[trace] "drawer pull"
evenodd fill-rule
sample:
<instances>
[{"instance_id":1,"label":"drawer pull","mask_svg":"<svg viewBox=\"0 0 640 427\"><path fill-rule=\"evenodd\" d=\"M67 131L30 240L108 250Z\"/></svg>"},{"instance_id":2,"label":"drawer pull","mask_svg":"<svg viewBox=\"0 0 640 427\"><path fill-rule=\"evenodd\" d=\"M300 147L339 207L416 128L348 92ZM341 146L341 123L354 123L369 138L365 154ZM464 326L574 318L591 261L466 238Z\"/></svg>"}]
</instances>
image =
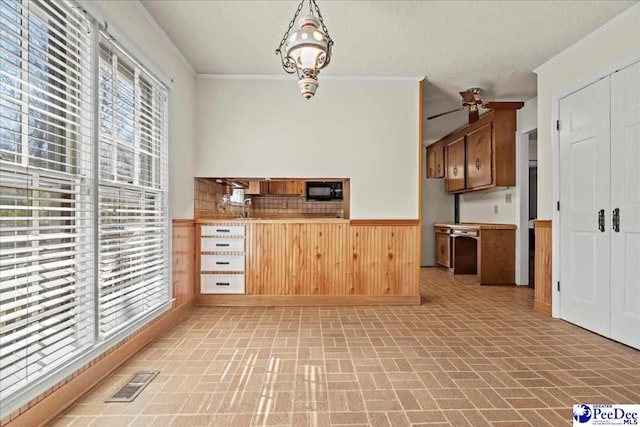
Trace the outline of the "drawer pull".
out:
<instances>
[{"instance_id":1,"label":"drawer pull","mask_svg":"<svg viewBox=\"0 0 640 427\"><path fill-rule=\"evenodd\" d=\"M221 232L228 233L232 230L228 229L216 229L216 232Z\"/></svg>"},{"instance_id":2,"label":"drawer pull","mask_svg":"<svg viewBox=\"0 0 640 427\"><path fill-rule=\"evenodd\" d=\"M216 282L216 285L219 286L230 286L230 283L228 282Z\"/></svg>"},{"instance_id":3,"label":"drawer pull","mask_svg":"<svg viewBox=\"0 0 640 427\"><path fill-rule=\"evenodd\" d=\"M216 247L228 247L231 245L227 243L218 243L217 242Z\"/></svg>"},{"instance_id":4,"label":"drawer pull","mask_svg":"<svg viewBox=\"0 0 640 427\"><path fill-rule=\"evenodd\" d=\"M231 262L216 261L216 265L229 265L230 263Z\"/></svg>"}]
</instances>

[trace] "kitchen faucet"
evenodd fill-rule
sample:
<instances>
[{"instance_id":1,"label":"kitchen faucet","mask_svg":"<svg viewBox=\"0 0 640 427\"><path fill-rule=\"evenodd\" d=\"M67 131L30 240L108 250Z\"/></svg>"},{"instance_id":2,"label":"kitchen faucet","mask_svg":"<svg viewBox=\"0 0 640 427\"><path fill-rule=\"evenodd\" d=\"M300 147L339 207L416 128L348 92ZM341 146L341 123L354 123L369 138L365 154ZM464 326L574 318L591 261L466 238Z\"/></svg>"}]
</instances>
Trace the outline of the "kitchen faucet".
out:
<instances>
[{"instance_id":1,"label":"kitchen faucet","mask_svg":"<svg viewBox=\"0 0 640 427\"><path fill-rule=\"evenodd\" d=\"M251 206L252 204L252 200L249 198L247 198L243 201L242 218L248 218L249 214L248 216L247 206Z\"/></svg>"}]
</instances>

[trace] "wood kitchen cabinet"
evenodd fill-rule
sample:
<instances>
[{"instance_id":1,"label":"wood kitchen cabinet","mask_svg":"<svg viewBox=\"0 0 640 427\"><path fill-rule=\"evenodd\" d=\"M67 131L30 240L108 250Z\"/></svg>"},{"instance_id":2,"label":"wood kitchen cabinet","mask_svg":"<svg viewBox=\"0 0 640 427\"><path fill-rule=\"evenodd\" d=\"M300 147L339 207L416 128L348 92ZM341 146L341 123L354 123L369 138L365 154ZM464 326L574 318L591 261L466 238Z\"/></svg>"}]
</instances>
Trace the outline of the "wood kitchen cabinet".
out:
<instances>
[{"instance_id":1,"label":"wood kitchen cabinet","mask_svg":"<svg viewBox=\"0 0 640 427\"><path fill-rule=\"evenodd\" d=\"M448 193L461 193L500 187L514 186L516 182L515 161L516 110L494 110L483 116L477 121L455 131L436 142L445 148L445 154L447 189ZM436 156L435 152L430 158L428 152L427 159L427 173L429 173L429 162L435 168Z\"/></svg>"},{"instance_id":2,"label":"wood kitchen cabinet","mask_svg":"<svg viewBox=\"0 0 640 427\"><path fill-rule=\"evenodd\" d=\"M265 195L284 196L304 196L306 190L305 181L296 180L278 181L253 180L248 182L248 186L245 190L246 195Z\"/></svg>"},{"instance_id":3,"label":"wood kitchen cabinet","mask_svg":"<svg viewBox=\"0 0 640 427\"><path fill-rule=\"evenodd\" d=\"M515 278L515 236L516 226L512 224L488 224L472 223L456 224L436 223L434 227L436 236L436 263L449 268L449 272L455 274L475 274L480 285L514 284Z\"/></svg>"},{"instance_id":4,"label":"wood kitchen cabinet","mask_svg":"<svg viewBox=\"0 0 640 427\"><path fill-rule=\"evenodd\" d=\"M426 149L427 153L427 178L445 178L445 163L444 159L445 157L444 145L441 143L433 144Z\"/></svg>"},{"instance_id":5,"label":"wood kitchen cabinet","mask_svg":"<svg viewBox=\"0 0 640 427\"><path fill-rule=\"evenodd\" d=\"M305 181L288 180L290 181L268 181L268 195L289 196L303 196L305 193Z\"/></svg>"},{"instance_id":6,"label":"wood kitchen cabinet","mask_svg":"<svg viewBox=\"0 0 640 427\"><path fill-rule=\"evenodd\" d=\"M444 228L436 227L436 263L440 265L448 268L452 266L451 259L451 239L449 233L449 228Z\"/></svg>"},{"instance_id":7,"label":"wood kitchen cabinet","mask_svg":"<svg viewBox=\"0 0 640 427\"><path fill-rule=\"evenodd\" d=\"M245 191L245 195L263 195L267 193L268 191L268 187L266 182L264 181L254 180L256 181L249 181L248 187Z\"/></svg>"},{"instance_id":8,"label":"wood kitchen cabinet","mask_svg":"<svg viewBox=\"0 0 640 427\"><path fill-rule=\"evenodd\" d=\"M492 166L492 148L491 123L466 135L466 173L467 180L466 189L473 189L481 187L489 186L493 183Z\"/></svg>"},{"instance_id":9,"label":"wood kitchen cabinet","mask_svg":"<svg viewBox=\"0 0 640 427\"><path fill-rule=\"evenodd\" d=\"M448 145L446 147L447 157L447 170L446 174L447 178L447 192L458 192L466 189L465 170L466 172L465 161L465 139L463 137L453 141Z\"/></svg>"},{"instance_id":10,"label":"wood kitchen cabinet","mask_svg":"<svg viewBox=\"0 0 640 427\"><path fill-rule=\"evenodd\" d=\"M305 195L305 181L286 181L286 190L288 195L303 196Z\"/></svg>"}]
</instances>

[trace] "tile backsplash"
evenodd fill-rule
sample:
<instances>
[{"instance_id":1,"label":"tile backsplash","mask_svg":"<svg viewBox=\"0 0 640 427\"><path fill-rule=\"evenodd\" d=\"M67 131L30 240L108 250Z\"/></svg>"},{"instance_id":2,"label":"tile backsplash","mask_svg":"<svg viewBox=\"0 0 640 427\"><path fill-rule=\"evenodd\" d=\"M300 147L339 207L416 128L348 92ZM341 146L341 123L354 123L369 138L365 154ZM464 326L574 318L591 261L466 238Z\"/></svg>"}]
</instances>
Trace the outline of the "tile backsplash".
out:
<instances>
[{"instance_id":1,"label":"tile backsplash","mask_svg":"<svg viewBox=\"0 0 640 427\"><path fill-rule=\"evenodd\" d=\"M216 182L212 179L202 178L196 178L195 183L194 206L195 210L194 214L195 218L208 217L224 217L237 216L242 213L242 206L226 204L222 202L222 197L224 193L224 186Z\"/></svg>"},{"instance_id":2,"label":"tile backsplash","mask_svg":"<svg viewBox=\"0 0 640 427\"><path fill-rule=\"evenodd\" d=\"M343 202L306 201L304 197L296 196L271 196L267 197L259 196L252 196L252 212L254 216L265 215L277 215L290 216L301 215L305 216L340 217L344 217Z\"/></svg>"},{"instance_id":3,"label":"tile backsplash","mask_svg":"<svg viewBox=\"0 0 640 427\"><path fill-rule=\"evenodd\" d=\"M257 217L277 216L290 217L302 216L321 217L345 217L343 201L328 202L318 201L306 201L304 197L298 196L246 196L252 199L252 204L249 210L250 216ZM203 178L195 178L195 184L194 205L195 209L194 218L226 218L239 216L242 212L242 206L226 204L221 201L224 193L224 186L213 179Z\"/></svg>"}]
</instances>

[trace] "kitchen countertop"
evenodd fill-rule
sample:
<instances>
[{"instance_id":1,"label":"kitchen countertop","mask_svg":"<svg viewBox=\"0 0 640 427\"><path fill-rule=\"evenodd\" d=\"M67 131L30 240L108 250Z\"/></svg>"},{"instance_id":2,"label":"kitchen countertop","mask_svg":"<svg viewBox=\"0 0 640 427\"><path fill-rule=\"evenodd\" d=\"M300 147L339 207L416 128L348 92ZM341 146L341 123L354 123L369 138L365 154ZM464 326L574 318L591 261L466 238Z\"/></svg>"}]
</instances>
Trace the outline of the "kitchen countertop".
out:
<instances>
[{"instance_id":1,"label":"kitchen countertop","mask_svg":"<svg viewBox=\"0 0 640 427\"><path fill-rule=\"evenodd\" d=\"M218 224L222 223L229 224L263 223L320 223L318 224L327 223L331 223L346 224L350 223L350 219L338 218L315 218L311 217L293 218L250 218L246 219L232 218L226 219L222 218L198 219L194 221L198 224Z\"/></svg>"},{"instance_id":2,"label":"kitchen countertop","mask_svg":"<svg viewBox=\"0 0 640 427\"><path fill-rule=\"evenodd\" d=\"M504 230L515 229L518 227L514 224L499 224L477 223L457 223L459 224L451 223L437 223L433 225L437 227L456 228L472 229L481 230L483 229L488 230Z\"/></svg>"}]
</instances>

